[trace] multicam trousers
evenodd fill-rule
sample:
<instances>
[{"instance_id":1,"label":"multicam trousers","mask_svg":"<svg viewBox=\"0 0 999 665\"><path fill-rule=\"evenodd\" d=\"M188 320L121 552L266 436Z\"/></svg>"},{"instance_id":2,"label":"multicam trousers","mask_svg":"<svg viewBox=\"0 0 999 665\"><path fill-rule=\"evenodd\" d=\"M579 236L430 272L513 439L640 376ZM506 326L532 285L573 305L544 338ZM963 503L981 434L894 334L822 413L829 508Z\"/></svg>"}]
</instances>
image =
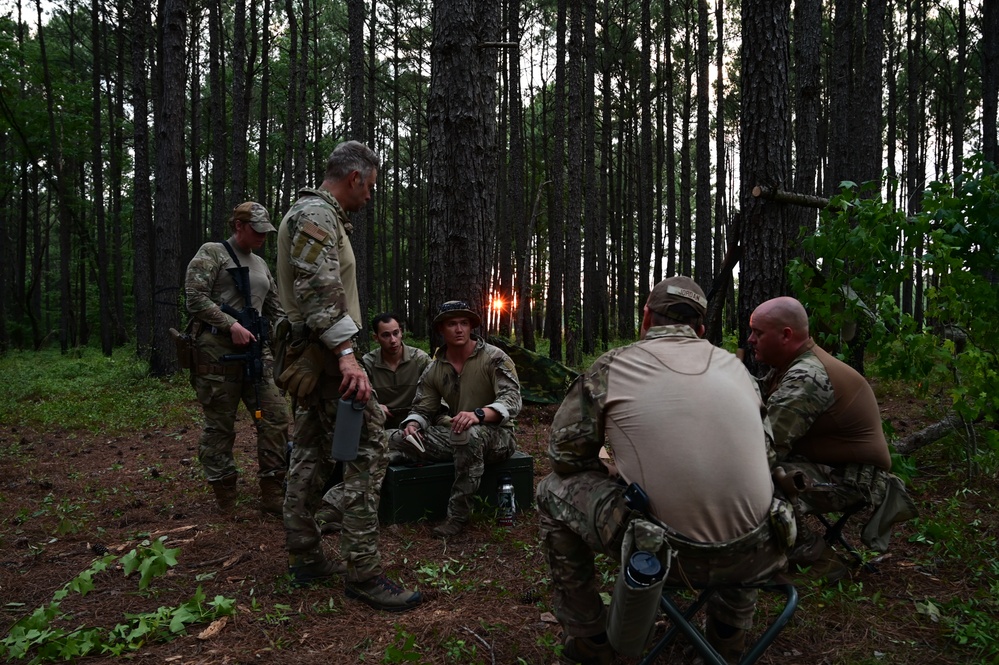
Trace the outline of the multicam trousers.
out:
<instances>
[{"instance_id":1,"label":"multicam trousers","mask_svg":"<svg viewBox=\"0 0 999 665\"><path fill-rule=\"evenodd\" d=\"M627 525L636 514L626 506L624 499L625 486L602 472L582 472L565 476L550 474L539 483L536 495L541 524L540 533L546 557L551 570L556 616L568 635L587 637L605 631L606 612L599 593L593 556L597 551L618 561ZM669 539L668 543L675 552L667 581L668 585L751 584L766 581L785 566L786 561L767 525L761 537L745 537L724 544L705 544ZM757 589L719 589L708 601L707 614L722 622L743 629L751 629L757 595Z\"/></svg>"},{"instance_id":2,"label":"multicam trousers","mask_svg":"<svg viewBox=\"0 0 999 665\"><path fill-rule=\"evenodd\" d=\"M409 460L425 462L444 462L453 460L455 468L455 481L452 488L447 511L448 518L466 521L470 518L473 502L473 497L478 489L486 464L495 464L510 458L516 451L516 441L510 428L489 425L475 425L468 429L467 443L459 443L452 437L449 425L435 425L423 431L424 453L407 443L399 441L399 436L393 437L391 444L393 453L401 453Z\"/></svg>"},{"instance_id":3,"label":"multicam trousers","mask_svg":"<svg viewBox=\"0 0 999 665\"><path fill-rule=\"evenodd\" d=\"M840 467L833 467L808 461L803 458L791 456L779 464L789 474L801 471L811 480L812 488L804 491L798 497L800 514L841 512L862 501L873 506L879 505L884 498L887 488L888 474L877 467L867 464L847 464Z\"/></svg>"},{"instance_id":4,"label":"multicam trousers","mask_svg":"<svg viewBox=\"0 0 999 665\"><path fill-rule=\"evenodd\" d=\"M288 403L274 384L271 363L267 358L263 379L256 384L244 380L241 373L235 372L231 375L211 374L192 374L191 381L199 401L204 409L205 423L199 442L198 456L208 481L215 481L236 472L232 450L235 439L235 423L237 411L241 401L252 414L259 407L262 412L261 419L255 421L257 432L258 471L261 478L285 472L286 465L288 430L290 419ZM200 356L215 361L223 354L236 352L229 341L206 332L197 341Z\"/></svg>"},{"instance_id":5,"label":"multicam trousers","mask_svg":"<svg viewBox=\"0 0 999 665\"><path fill-rule=\"evenodd\" d=\"M321 397L316 405L299 409L296 415L295 438L288 475L283 517L288 551L292 553L307 553L320 545L321 532L313 516L321 501L321 492L333 470L334 462L329 456L339 396L334 388L339 385L340 377L324 377ZM388 447L384 428L385 416L374 394L366 405L357 459L344 463L344 515L340 549L347 564L349 581L360 582L378 575L382 572L378 542L378 510L381 487L388 461Z\"/></svg>"}]
</instances>

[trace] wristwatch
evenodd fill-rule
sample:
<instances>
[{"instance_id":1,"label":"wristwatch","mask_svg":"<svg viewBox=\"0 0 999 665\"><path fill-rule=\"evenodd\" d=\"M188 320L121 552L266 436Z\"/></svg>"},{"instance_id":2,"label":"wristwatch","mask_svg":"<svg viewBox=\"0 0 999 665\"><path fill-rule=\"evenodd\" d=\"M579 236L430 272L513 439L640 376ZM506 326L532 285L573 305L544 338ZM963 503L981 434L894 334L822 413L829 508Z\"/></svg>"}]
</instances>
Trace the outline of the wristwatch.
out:
<instances>
[{"instance_id":1,"label":"wristwatch","mask_svg":"<svg viewBox=\"0 0 999 665\"><path fill-rule=\"evenodd\" d=\"M482 408L476 408L473 412L478 419L480 425L484 423L486 415Z\"/></svg>"}]
</instances>

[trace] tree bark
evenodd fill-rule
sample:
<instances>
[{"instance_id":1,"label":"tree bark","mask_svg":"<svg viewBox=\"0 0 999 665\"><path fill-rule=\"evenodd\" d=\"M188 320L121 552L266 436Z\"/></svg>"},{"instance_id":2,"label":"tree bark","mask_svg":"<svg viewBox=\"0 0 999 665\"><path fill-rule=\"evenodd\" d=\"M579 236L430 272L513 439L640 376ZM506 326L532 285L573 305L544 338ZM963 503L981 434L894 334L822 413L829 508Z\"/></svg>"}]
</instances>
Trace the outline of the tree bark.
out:
<instances>
[{"instance_id":1,"label":"tree bark","mask_svg":"<svg viewBox=\"0 0 999 665\"><path fill-rule=\"evenodd\" d=\"M742 74L740 196L744 233L739 295L739 341L747 339L749 315L758 304L773 297L789 294L786 272L789 240L784 205L752 197L752 188L759 184L777 187L788 180L787 146L789 139L788 74L789 0L743 0L742 9L743 42L741 48Z\"/></svg>"},{"instance_id":2,"label":"tree bark","mask_svg":"<svg viewBox=\"0 0 999 665\"><path fill-rule=\"evenodd\" d=\"M113 324L111 296L108 277L109 269L109 261L104 193L103 163L102 103L103 97L101 86L102 74L102 50L100 10L101 4L98 0L92 0L91 7L92 77L92 125L91 129L92 145L92 199L97 230L97 261L101 348L105 356L111 357L113 348Z\"/></svg>"},{"instance_id":3,"label":"tree bark","mask_svg":"<svg viewBox=\"0 0 999 665\"><path fill-rule=\"evenodd\" d=\"M697 103L696 156L695 160L696 184L695 258L693 278L702 288L706 288L713 280L711 210L711 179L709 109L709 66L708 11L707 0L697 0Z\"/></svg>"},{"instance_id":4,"label":"tree bark","mask_svg":"<svg viewBox=\"0 0 999 665\"><path fill-rule=\"evenodd\" d=\"M999 127L999 0L982 0L982 102L983 106L982 121L983 147L984 159L999 166L999 141L997 141L997 127Z\"/></svg>"},{"instance_id":5,"label":"tree bark","mask_svg":"<svg viewBox=\"0 0 999 665\"><path fill-rule=\"evenodd\" d=\"M563 286L566 272L565 259L566 255L564 229L563 204L564 184L565 107L564 102L566 87L566 0L558 0L557 7L554 106L552 115L553 137L549 150L550 176L552 186L549 195L549 213L548 236L550 258L548 290L546 304L545 335L549 341L549 357L558 361L562 361L562 320Z\"/></svg>"},{"instance_id":6,"label":"tree bark","mask_svg":"<svg viewBox=\"0 0 999 665\"><path fill-rule=\"evenodd\" d=\"M183 270L180 259L180 230L186 223L187 180L184 158L185 101L184 96L186 20L187 0L163 0L159 24L162 30L160 59L161 77L160 100L156 121L156 186L154 231L155 235L154 254L156 261L154 271L154 326L150 365L152 374L160 377L178 370L176 350L168 329L179 327L179 294L183 280Z\"/></svg>"},{"instance_id":7,"label":"tree bark","mask_svg":"<svg viewBox=\"0 0 999 665\"><path fill-rule=\"evenodd\" d=\"M153 342L153 276L152 206L148 120L149 110L147 84L148 78L147 57L150 10L148 2L144 0L133 0L130 24L131 34L131 104L133 108L132 137L134 156L134 171L132 225L133 249L133 289L135 301L136 349L139 358L150 361Z\"/></svg>"},{"instance_id":8,"label":"tree bark","mask_svg":"<svg viewBox=\"0 0 999 665\"><path fill-rule=\"evenodd\" d=\"M450 299L465 299L475 311L485 312L488 262L495 226L495 119L494 114L496 54L494 49L478 47L481 41L497 41L499 23L498 8L491 0L439 0L433 4L430 93L427 101L430 159L429 210L430 298L433 309Z\"/></svg>"},{"instance_id":9,"label":"tree bark","mask_svg":"<svg viewBox=\"0 0 999 665\"><path fill-rule=\"evenodd\" d=\"M232 141L231 145L232 187L228 200L227 213L237 205L247 199L248 124L250 83L248 79L246 32L246 0L236 0L234 9L232 55L233 70L232 75Z\"/></svg>"}]
</instances>

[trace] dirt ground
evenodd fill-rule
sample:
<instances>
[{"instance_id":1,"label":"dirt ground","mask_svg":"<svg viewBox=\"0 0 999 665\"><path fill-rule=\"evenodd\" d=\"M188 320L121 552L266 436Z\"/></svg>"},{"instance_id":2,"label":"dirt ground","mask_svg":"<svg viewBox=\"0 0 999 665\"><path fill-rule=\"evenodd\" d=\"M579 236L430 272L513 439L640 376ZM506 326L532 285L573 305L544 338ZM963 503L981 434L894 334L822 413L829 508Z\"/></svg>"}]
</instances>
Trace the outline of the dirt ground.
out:
<instances>
[{"instance_id":1,"label":"dirt ground","mask_svg":"<svg viewBox=\"0 0 999 665\"><path fill-rule=\"evenodd\" d=\"M422 590L426 602L417 610L402 614L379 613L344 597L341 581L302 590L290 587L281 523L256 513L255 455L248 422L243 415L237 444L240 479L241 516L231 520L218 515L196 460L197 423L178 431L141 431L128 436L103 437L71 432L0 428L0 636L88 566L103 549L123 555L145 539L168 535L167 546L180 548L177 565L140 593L135 575L126 579L119 567L97 575L95 589L83 598L71 593L60 608L72 614L63 626L113 626L131 614L184 603L200 584L209 599L219 595L235 599L237 611L216 636L200 639L203 624L169 642L150 642L128 656L143 663L380 663L384 662L552 664L561 633L551 614L551 596L533 508L520 513L512 530L496 526L495 516L482 511L463 536L444 542L430 537L431 524L421 523L383 526L380 546L388 574ZM969 663L981 660L946 637L942 624L917 611L917 602L932 598L936 604L970 595L966 563L931 558L925 544L908 542L912 527L904 525L893 540L891 551L876 562L878 573L859 572L840 590L800 584L801 605L789 625L759 662L788 664L853 663ZM920 477L910 491L925 516L961 486L948 478L947 462L930 454L920 458ZM549 471L544 451L554 407L528 406L520 418L519 447L534 456L535 484ZM878 392L886 415L901 436L922 426L930 420L921 402ZM966 502L982 528L995 532L996 518L989 502L997 490L995 478L980 480ZM679 644L668 650L657 662L691 662ZM326 549L335 554L339 536L325 537ZM110 657L89 657L86 663L110 662ZM772 613L772 602L764 601L760 613Z\"/></svg>"}]
</instances>

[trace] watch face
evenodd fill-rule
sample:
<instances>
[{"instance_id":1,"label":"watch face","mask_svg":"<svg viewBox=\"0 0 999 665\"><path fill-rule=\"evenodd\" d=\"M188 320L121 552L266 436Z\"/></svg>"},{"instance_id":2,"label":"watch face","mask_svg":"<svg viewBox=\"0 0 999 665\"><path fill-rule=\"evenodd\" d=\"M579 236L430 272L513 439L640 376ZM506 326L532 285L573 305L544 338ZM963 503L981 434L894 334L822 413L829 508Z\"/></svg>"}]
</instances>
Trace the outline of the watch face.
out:
<instances>
[{"instance_id":1,"label":"watch face","mask_svg":"<svg viewBox=\"0 0 999 665\"><path fill-rule=\"evenodd\" d=\"M478 408L473 411L473 412L478 418L480 422L480 423L484 421L485 417L484 409Z\"/></svg>"}]
</instances>

